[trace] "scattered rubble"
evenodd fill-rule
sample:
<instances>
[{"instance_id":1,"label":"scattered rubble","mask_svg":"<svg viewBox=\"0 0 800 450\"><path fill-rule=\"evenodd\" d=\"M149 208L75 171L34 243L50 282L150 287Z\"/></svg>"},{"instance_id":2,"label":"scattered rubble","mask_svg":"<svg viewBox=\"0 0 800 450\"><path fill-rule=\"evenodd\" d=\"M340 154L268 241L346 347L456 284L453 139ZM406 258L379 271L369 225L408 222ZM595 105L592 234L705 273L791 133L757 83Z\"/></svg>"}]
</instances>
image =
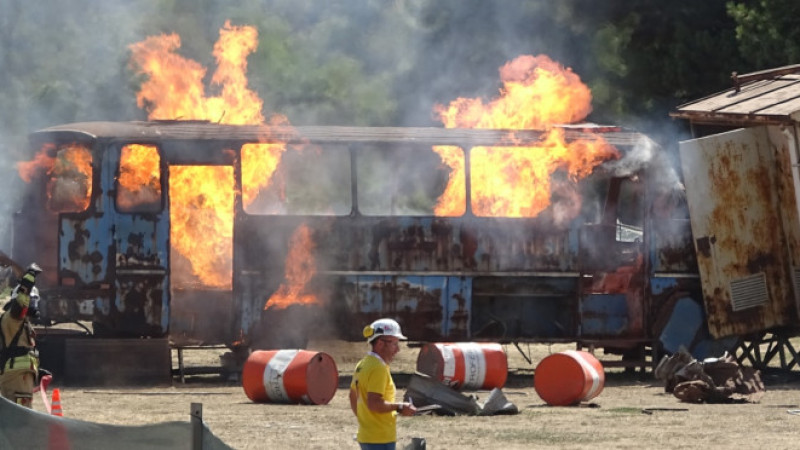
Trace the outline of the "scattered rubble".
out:
<instances>
[{"instance_id":1,"label":"scattered rubble","mask_svg":"<svg viewBox=\"0 0 800 450\"><path fill-rule=\"evenodd\" d=\"M766 391L759 371L751 367L745 367L740 365L733 356L727 353L718 358L708 358L699 362L684 349L681 349L673 355L663 357L656 368L654 376L665 383L665 392L670 392L681 401L689 403L717 403L742 402L757 403Z\"/></svg>"}]
</instances>

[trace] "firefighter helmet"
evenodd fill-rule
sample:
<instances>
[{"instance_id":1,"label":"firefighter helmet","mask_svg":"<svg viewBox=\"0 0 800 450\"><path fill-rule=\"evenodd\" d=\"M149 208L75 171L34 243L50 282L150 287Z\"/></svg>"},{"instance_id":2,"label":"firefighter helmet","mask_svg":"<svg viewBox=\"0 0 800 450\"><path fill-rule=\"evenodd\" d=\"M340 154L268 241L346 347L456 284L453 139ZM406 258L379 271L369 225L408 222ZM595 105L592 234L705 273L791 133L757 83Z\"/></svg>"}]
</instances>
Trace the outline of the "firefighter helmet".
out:
<instances>
[{"instance_id":1,"label":"firefighter helmet","mask_svg":"<svg viewBox=\"0 0 800 450\"><path fill-rule=\"evenodd\" d=\"M26 272L32 273L34 276L37 275L43 271L40 266L36 263L32 263L26 268Z\"/></svg>"}]
</instances>

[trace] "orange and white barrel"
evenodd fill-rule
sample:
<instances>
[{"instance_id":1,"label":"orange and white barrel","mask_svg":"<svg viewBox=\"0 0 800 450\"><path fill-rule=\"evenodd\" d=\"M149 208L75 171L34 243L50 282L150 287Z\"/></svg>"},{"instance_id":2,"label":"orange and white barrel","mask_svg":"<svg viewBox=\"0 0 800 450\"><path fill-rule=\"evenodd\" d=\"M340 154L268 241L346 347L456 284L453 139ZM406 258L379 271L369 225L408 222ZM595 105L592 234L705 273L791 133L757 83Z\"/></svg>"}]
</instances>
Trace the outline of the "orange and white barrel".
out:
<instances>
[{"instance_id":1,"label":"orange and white barrel","mask_svg":"<svg viewBox=\"0 0 800 450\"><path fill-rule=\"evenodd\" d=\"M594 398L600 394L604 386L605 377L602 365L591 353L583 351L574 351L570 350L550 355L544 358L537 366L534 373L534 386L537 393L549 406L564 406L573 405Z\"/></svg>"},{"instance_id":2,"label":"orange and white barrel","mask_svg":"<svg viewBox=\"0 0 800 450\"><path fill-rule=\"evenodd\" d=\"M245 362L242 374L242 385L247 396L254 402L308 404L328 404L335 394L338 384L338 370L332 357L325 353L302 350L270 350L268 351L254 351Z\"/></svg>"},{"instance_id":3,"label":"orange and white barrel","mask_svg":"<svg viewBox=\"0 0 800 450\"><path fill-rule=\"evenodd\" d=\"M462 390L470 390L502 388L506 383L508 372L508 365L506 353L499 343L432 343L421 347L417 361L417 371L438 380L455 389Z\"/></svg>"}]
</instances>

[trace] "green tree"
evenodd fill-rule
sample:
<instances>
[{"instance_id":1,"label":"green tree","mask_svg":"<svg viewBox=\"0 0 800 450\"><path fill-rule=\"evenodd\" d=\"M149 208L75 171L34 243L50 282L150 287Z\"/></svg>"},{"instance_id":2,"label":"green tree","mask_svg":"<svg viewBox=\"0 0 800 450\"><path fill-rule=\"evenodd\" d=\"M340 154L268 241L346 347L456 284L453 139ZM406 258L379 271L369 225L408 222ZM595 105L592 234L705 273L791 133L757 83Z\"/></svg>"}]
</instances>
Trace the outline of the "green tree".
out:
<instances>
[{"instance_id":1,"label":"green tree","mask_svg":"<svg viewBox=\"0 0 800 450\"><path fill-rule=\"evenodd\" d=\"M744 59L751 64L751 68L759 70L784 65L800 63L800 3L793 0L760 0L747 2L728 2L728 11L736 23L736 36Z\"/></svg>"}]
</instances>

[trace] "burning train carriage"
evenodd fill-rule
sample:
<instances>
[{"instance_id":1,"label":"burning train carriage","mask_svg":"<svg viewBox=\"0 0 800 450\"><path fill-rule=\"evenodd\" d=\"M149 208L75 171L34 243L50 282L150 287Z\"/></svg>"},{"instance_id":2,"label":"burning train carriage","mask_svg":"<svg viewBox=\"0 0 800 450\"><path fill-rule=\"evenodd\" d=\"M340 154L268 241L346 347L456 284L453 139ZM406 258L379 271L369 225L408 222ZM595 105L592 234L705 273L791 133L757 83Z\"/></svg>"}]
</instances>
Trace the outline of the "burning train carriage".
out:
<instances>
[{"instance_id":1,"label":"burning train carriage","mask_svg":"<svg viewBox=\"0 0 800 450\"><path fill-rule=\"evenodd\" d=\"M589 341L624 350L656 339L676 301L697 296L699 284L687 216L678 196L653 189L644 168L623 174L599 167L579 182L555 175L548 191L549 205L536 213L498 213L479 192L476 159L487 148L519 151L542 137L540 132L466 129L242 126L195 122L155 122L88 123L57 126L31 134L32 145L51 161L48 170L30 170L31 190L16 219L13 260L39 262L44 268L42 313L47 322L92 321L95 334L109 336L168 336L173 345L218 344L256 348L300 346L314 336L360 340L360 325L383 315L397 318L412 341L489 340L507 342ZM625 155L648 138L615 128L563 127L567 141L602 138ZM193 182L212 179L221 184L223 215L213 214L212 193L198 191ZM443 205L442 196L458 178L454 205ZM461 156L463 172L443 163L448 153ZM267 165L253 153L268 152L280 157ZM507 193L495 193L495 203ZM130 159L134 152L145 160Z\"/></svg>"}]
</instances>

